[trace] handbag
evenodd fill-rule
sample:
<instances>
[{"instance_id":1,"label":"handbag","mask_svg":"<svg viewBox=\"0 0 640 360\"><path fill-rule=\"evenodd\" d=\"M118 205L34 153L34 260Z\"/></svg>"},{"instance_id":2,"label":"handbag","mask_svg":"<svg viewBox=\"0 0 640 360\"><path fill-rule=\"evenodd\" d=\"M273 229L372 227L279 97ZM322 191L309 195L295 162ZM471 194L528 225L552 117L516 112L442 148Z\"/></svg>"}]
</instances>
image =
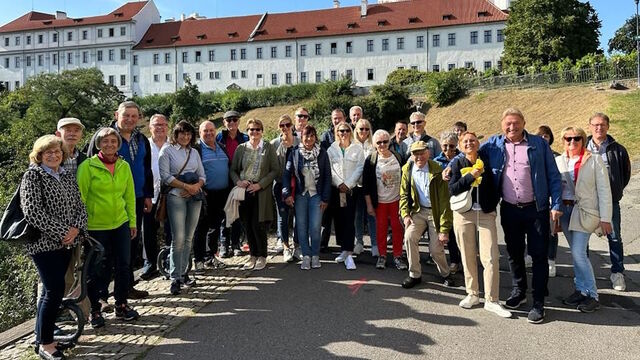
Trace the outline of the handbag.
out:
<instances>
[{"instance_id":1,"label":"handbag","mask_svg":"<svg viewBox=\"0 0 640 360\"><path fill-rule=\"evenodd\" d=\"M598 210L588 209L581 207L578 203L578 207L574 207L574 211L579 210L578 216L578 220L582 228L590 233L595 232L600 226L600 215Z\"/></svg>"},{"instance_id":2,"label":"handbag","mask_svg":"<svg viewBox=\"0 0 640 360\"><path fill-rule=\"evenodd\" d=\"M41 231L29 224L26 220L21 207L20 192L20 188L18 187L12 197L0 221L0 237L5 243L9 243L17 245L22 245L26 243L36 241L41 235Z\"/></svg>"},{"instance_id":3,"label":"handbag","mask_svg":"<svg viewBox=\"0 0 640 360\"><path fill-rule=\"evenodd\" d=\"M467 190L457 195L453 195L449 198L451 210L455 211L459 213L464 213L470 210L473 204L472 199L472 190Z\"/></svg>"},{"instance_id":4,"label":"handbag","mask_svg":"<svg viewBox=\"0 0 640 360\"><path fill-rule=\"evenodd\" d=\"M155 220L160 223L166 221L167 217L167 197L170 191L171 187L168 185L162 184L161 189L156 205ZM192 149L190 149L186 160L182 167L179 171L177 175L175 175L176 178L180 176L185 168L189 161Z\"/></svg>"}]
</instances>

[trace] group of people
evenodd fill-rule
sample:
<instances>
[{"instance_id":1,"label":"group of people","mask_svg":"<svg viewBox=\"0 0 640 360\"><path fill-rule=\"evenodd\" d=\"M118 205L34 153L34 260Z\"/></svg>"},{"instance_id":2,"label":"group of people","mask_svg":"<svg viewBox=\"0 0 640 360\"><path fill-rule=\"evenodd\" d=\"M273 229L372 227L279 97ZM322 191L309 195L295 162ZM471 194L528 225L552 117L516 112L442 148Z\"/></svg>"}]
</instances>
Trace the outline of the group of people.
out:
<instances>
[{"instance_id":1,"label":"group of people","mask_svg":"<svg viewBox=\"0 0 640 360\"><path fill-rule=\"evenodd\" d=\"M103 260L91 267L88 288L90 322L94 329L105 325L104 313L114 311L108 300L108 286L114 272L115 318L131 321L139 316L126 300L149 295L134 288L133 267L139 256L145 258L141 279L151 279L157 272L157 231L163 226L170 251L170 293L175 295L196 282L189 274L193 250L194 274L202 273L205 267L224 268L223 258L242 255L239 238L244 231L251 254L243 269L262 270L267 264L267 224L277 218L277 234L285 262L300 261L302 271L321 267L320 252L327 249L333 223L340 252L334 260L350 270L357 269L354 257L364 250L363 234L366 225L378 270L392 264L399 270L409 271L401 286L410 289L422 281L419 242L427 232L430 255L445 286L454 286L453 273L463 270L467 295L459 305L468 309L480 303L477 255L483 267L484 309L503 317L527 302L526 254L531 257L533 305L527 317L530 323L542 323L549 273L555 273L556 233L562 230L569 243L574 264L575 290L563 302L587 313L600 308L593 270L588 257L588 239L593 232L608 236L612 261L611 278L615 290L625 290L619 202L631 175L628 152L608 134L609 118L600 112L589 118L590 137L579 126L562 129L563 154L552 153L553 133L544 125L534 135L525 130L525 117L518 109L506 109L501 118L502 133L483 142L460 121L436 139L425 132L425 114L412 112L409 123L397 121L393 135L383 129L374 130L358 106L351 107L348 118L340 108L331 113L331 128L319 136L305 108L296 109L294 119L285 114L278 119L279 136L270 142L263 138L264 126L259 119L248 119L243 132L239 128L240 113L228 110L223 117L225 129L218 132L214 123L206 119L197 129L187 121L179 121L170 132L167 117L158 113L149 118L150 139L137 128L141 110L134 102L125 101L115 111L115 122L93 134L86 155L77 148L85 126L76 117L59 120L56 135L46 135L36 140L20 187L21 203L27 221L42 232L38 240L27 245L44 286L38 302L36 341L41 358L61 359L66 345L52 341L58 307L73 281L73 270L81 255L79 246L84 236L92 236L106 248ZM499 255L496 220L499 205L514 289L502 306L499 300ZM166 209L166 220L158 215Z\"/></svg>"}]
</instances>

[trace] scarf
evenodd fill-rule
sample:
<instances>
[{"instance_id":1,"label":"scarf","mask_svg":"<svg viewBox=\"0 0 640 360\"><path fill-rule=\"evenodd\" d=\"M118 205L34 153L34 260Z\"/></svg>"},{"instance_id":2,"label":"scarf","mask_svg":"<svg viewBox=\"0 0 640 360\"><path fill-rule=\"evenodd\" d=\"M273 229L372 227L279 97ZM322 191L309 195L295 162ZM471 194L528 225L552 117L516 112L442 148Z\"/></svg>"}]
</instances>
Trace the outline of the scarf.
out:
<instances>
[{"instance_id":1,"label":"scarf","mask_svg":"<svg viewBox=\"0 0 640 360\"><path fill-rule=\"evenodd\" d=\"M97 155L98 157L103 163L108 164L115 164L119 157L117 154L115 155L111 158L106 157L102 152L103 151L99 151Z\"/></svg>"},{"instance_id":2,"label":"scarf","mask_svg":"<svg viewBox=\"0 0 640 360\"><path fill-rule=\"evenodd\" d=\"M311 150L307 150L302 142L299 145L299 150L304 160L304 165L302 166L309 168L313 174L315 182L319 180L320 173L317 160L320 150L319 144L315 144Z\"/></svg>"}]
</instances>

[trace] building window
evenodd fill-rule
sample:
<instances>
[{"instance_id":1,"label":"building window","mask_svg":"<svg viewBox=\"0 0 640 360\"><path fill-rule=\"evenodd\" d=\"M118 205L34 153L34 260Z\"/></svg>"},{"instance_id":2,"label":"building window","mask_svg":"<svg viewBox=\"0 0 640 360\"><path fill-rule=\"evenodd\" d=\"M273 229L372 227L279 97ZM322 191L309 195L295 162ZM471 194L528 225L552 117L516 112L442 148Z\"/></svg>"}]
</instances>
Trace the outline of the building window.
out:
<instances>
[{"instance_id":1,"label":"building window","mask_svg":"<svg viewBox=\"0 0 640 360\"><path fill-rule=\"evenodd\" d=\"M246 50L247 49L244 48L240 49L240 58L241 60L245 60L246 58Z\"/></svg>"},{"instance_id":2,"label":"building window","mask_svg":"<svg viewBox=\"0 0 640 360\"><path fill-rule=\"evenodd\" d=\"M247 70L241 70L240 76L241 78L246 79L247 77Z\"/></svg>"},{"instance_id":3,"label":"building window","mask_svg":"<svg viewBox=\"0 0 640 360\"><path fill-rule=\"evenodd\" d=\"M271 48L271 58L277 58L277 47L273 46Z\"/></svg>"},{"instance_id":4,"label":"building window","mask_svg":"<svg viewBox=\"0 0 640 360\"><path fill-rule=\"evenodd\" d=\"M31 56L26 56L26 67L30 67L31 65Z\"/></svg>"},{"instance_id":5,"label":"building window","mask_svg":"<svg viewBox=\"0 0 640 360\"><path fill-rule=\"evenodd\" d=\"M236 49L231 49L230 52L230 60L236 60L237 56L236 53L237 53Z\"/></svg>"},{"instance_id":6,"label":"building window","mask_svg":"<svg viewBox=\"0 0 640 360\"><path fill-rule=\"evenodd\" d=\"M439 72L440 70L440 69L439 65L434 64L432 67L432 71L435 72Z\"/></svg>"},{"instance_id":7,"label":"building window","mask_svg":"<svg viewBox=\"0 0 640 360\"><path fill-rule=\"evenodd\" d=\"M497 69L500 71L502 71L502 61L500 60L498 60L496 64Z\"/></svg>"},{"instance_id":8,"label":"building window","mask_svg":"<svg viewBox=\"0 0 640 360\"><path fill-rule=\"evenodd\" d=\"M154 82L159 82L159 76L158 74L154 74L153 76Z\"/></svg>"},{"instance_id":9,"label":"building window","mask_svg":"<svg viewBox=\"0 0 640 360\"><path fill-rule=\"evenodd\" d=\"M110 61L114 61L115 57L115 53L114 49L109 49L108 52L108 60Z\"/></svg>"},{"instance_id":10,"label":"building window","mask_svg":"<svg viewBox=\"0 0 640 360\"><path fill-rule=\"evenodd\" d=\"M367 80L372 81L374 80L374 69L370 68L368 69L367 70Z\"/></svg>"},{"instance_id":11,"label":"building window","mask_svg":"<svg viewBox=\"0 0 640 360\"><path fill-rule=\"evenodd\" d=\"M300 56L306 56L306 45L300 45Z\"/></svg>"},{"instance_id":12,"label":"building window","mask_svg":"<svg viewBox=\"0 0 640 360\"><path fill-rule=\"evenodd\" d=\"M171 82L171 75L172 74L168 73L166 74L165 75L165 81L167 82Z\"/></svg>"},{"instance_id":13,"label":"building window","mask_svg":"<svg viewBox=\"0 0 640 360\"><path fill-rule=\"evenodd\" d=\"M40 34L38 36L38 44L42 44L43 42L43 36L44 35ZM8 41L6 41L5 46L8 46ZM7 40L9 39L4 39Z\"/></svg>"},{"instance_id":14,"label":"building window","mask_svg":"<svg viewBox=\"0 0 640 360\"><path fill-rule=\"evenodd\" d=\"M502 29L498 29L497 32L497 42L504 42L504 30Z\"/></svg>"},{"instance_id":15,"label":"building window","mask_svg":"<svg viewBox=\"0 0 640 360\"><path fill-rule=\"evenodd\" d=\"M355 78L353 76L353 70L351 69L347 69L349 70L346 70L345 74L346 78L351 79Z\"/></svg>"},{"instance_id":16,"label":"building window","mask_svg":"<svg viewBox=\"0 0 640 360\"><path fill-rule=\"evenodd\" d=\"M182 51L182 63L188 63L188 52L184 51L183 53Z\"/></svg>"},{"instance_id":17,"label":"building window","mask_svg":"<svg viewBox=\"0 0 640 360\"><path fill-rule=\"evenodd\" d=\"M316 71L315 74L315 82L318 83L322 82L322 72L320 71Z\"/></svg>"},{"instance_id":18,"label":"building window","mask_svg":"<svg viewBox=\"0 0 640 360\"><path fill-rule=\"evenodd\" d=\"M138 55L133 55L133 65L138 65Z\"/></svg>"},{"instance_id":19,"label":"building window","mask_svg":"<svg viewBox=\"0 0 640 360\"><path fill-rule=\"evenodd\" d=\"M56 43L58 40L58 33L53 33L52 36L52 42Z\"/></svg>"},{"instance_id":20,"label":"building window","mask_svg":"<svg viewBox=\"0 0 640 360\"><path fill-rule=\"evenodd\" d=\"M331 81L337 81L337 71L335 70L331 70L330 73L330 77Z\"/></svg>"},{"instance_id":21,"label":"building window","mask_svg":"<svg viewBox=\"0 0 640 360\"><path fill-rule=\"evenodd\" d=\"M189 78L189 77L188 73L183 73L182 76L183 81L187 81Z\"/></svg>"},{"instance_id":22,"label":"building window","mask_svg":"<svg viewBox=\"0 0 640 360\"><path fill-rule=\"evenodd\" d=\"M485 30L484 33L484 43L491 43L492 41L492 30Z\"/></svg>"},{"instance_id":23,"label":"building window","mask_svg":"<svg viewBox=\"0 0 640 360\"><path fill-rule=\"evenodd\" d=\"M466 69L472 69L473 67L473 62L468 61L464 63L465 70Z\"/></svg>"},{"instance_id":24,"label":"building window","mask_svg":"<svg viewBox=\"0 0 640 360\"><path fill-rule=\"evenodd\" d=\"M302 83L306 83L307 81L307 73L305 72L301 72L300 75L300 82Z\"/></svg>"},{"instance_id":25,"label":"building window","mask_svg":"<svg viewBox=\"0 0 640 360\"><path fill-rule=\"evenodd\" d=\"M435 47L439 47L440 45L440 35L438 34L434 34L432 37L432 46Z\"/></svg>"},{"instance_id":26,"label":"building window","mask_svg":"<svg viewBox=\"0 0 640 360\"><path fill-rule=\"evenodd\" d=\"M387 38L383 39L382 40L382 51L388 51L389 49L389 39Z\"/></svg>"},{"instance_id":27,"label":"building window","mask_svg":"<svg viewBox=\"0 0 640 360\"><path fill-rule=\"evenodd\" d=\"M195 51L195 62L201 62L201 51Z\"/></svg>"},{"instance_id":28,"label":"building window","mask_svg":"<svg viewBox=\"0 0 640 360\"><path fill-rule=\"evenodd\" d=\"M290 57L292 56L291 51L292 51L292 47L290 45L286 45L288 46L285 46L285 57L289 58Z\"/></svg>"},{"instance_id":29,"label":"building window","mask_svg":"<svg viewBox=\"0 0 640 360\"><path fill-rule=\"evenodd\" d=\"M87 30L83 30L82 33L82 40L87 40L88 38L88 32Z\"/></svg>"},{"instance_id":30,"label":"building window","mask_svg":"<svg viewBox=\"0 0 640 360\"><path fill-rule=\"evenodd\" d=\"M449 33L448 36L448 46L455 46L456 44L456 34L454 33Z\"/></svg>"},{"instance_id":31,"label":"building window","mask_svg":"<svg viewBox=\"0 0 640 360\"><path fill-rule=\"evenodd\" d=\"M195 77L197 81L198 81L202 80L202 76L201 72L196 72Z\"/></svg>"},{"instance_id":32,"label":"building window","mask_svg":"<svg viewBox=\"0 0 640 360\"><path fill-rule=\"evenodd\" d=\"M233 79L237 79L237 71L233 70L231 72L231 78Z\"/></svg>"},{"instance_id":33,"label":"building window","mask_svg":"<svg viewBox=\"0 0 640 360\"><path fill-rule=\"evenodd\" d=\"M88 63L88 51L83 51L82 54L82 62L84 63Z\"/></svg>"},{"instance_id":34,"label":"building window","mask_svg":"<svg viewBox=\"0 0 640 360\"><path fill-rule=\"evenodd\" d=\"M490 61L485 61L484 64L484 71L490 70L492 67L492 62Z\"/></svg>"},{"instance_id":35,"label":"building window","mask_svg":"<svg viewBox=\"0 0 640 360\"><path fill-rule=\"evenodd\" d=\"M109 37L114 37L114 28L110 28L108 29Z\"/></svg>"},{"instance_id":36,"label":"building window","mask_svg":"<svg viewBox=\"0 0 640 360\"><path fill-rule=\"evenodd\" d=\"M20 45L20 38L21 37L17 36L15 38L15 45L18 46Z\"/></svg>"},{"instance_id":37,"label":"building window","mask_svg":"<svg viewBox=\"0 0 640 360\"><path fill-rule=\"evenodd\" d=\"M120 86L126 86L126 75L120 75Z\"/></svg>"},{"instance_id":38,"label":"building window","mask_svg":"<svg viewBox=\"0 0 640 360\"><path fill-rule=\"evenodd\" d=\"M103 61L103 52L102 50L98 50L97 53L97 61ZM154 61L155 59L155 54L154 56ZM154 63L155 65L155 62Z\"/></svg>"},{"instance_id":39,"label":"building window","mask_svg":"<svg viewBox=\"0 0 640 360\"><path fill-rule=\"evenodd\" d=\"M398 37L397 40L397 50L403 50L404 48L404 37Z\"/></svg>"},{"instance_id":40,"label":"building window","mask_svg":"<svg viewBox=\"0 0 640 360\"><path fill-rule=\"evenodd\" d=\"M211 62L215 61L215 50L209 50L208 53L209 62Z\"/></svg>"},{"instance_id":41,"label":"building window","mask_svg":"<svg viewBox=\"0 0 640 360\"><path fill-rule=\"evenodd\" d=\"M453 63L449 63L448 66L448 71L451 71L455 69L456 67L457 66Z\"/></svg>"},{"instance_id":42,"label":"building window","mask_svg":"<svg viewBox=\"0 0 640 360\"><path fill-rule=\"evenodd\" d=\"M120 49L120 60L126 60L126 49Z\"/></svg>"},{"instance_id":43,"label":"building window","mask_svg":"<svg viewBox=\"0 0 640 360\"><path fill-rule=\"evenodd\" d=\"M135 75L133 77L133 83L138 83L138 77L139 76Z\"/></svg>"},{"instance_id":44,"label":"building window","mask_svg":"<svg viewBox=\"0 0 640 360\"><path fill-rule=\"evenodd\" d=\"M158 53L154 53L153 56L153 64L155 65L159 64L159 55Z\"/></svg>"},{"instance_id":45,"label":"building window","mask_svg":"<svg viewBox=\"0 0 640 360\"><path fill-rule=\"evenodd\" d=\"M420 35L416 37L416 48L424 48L424 36Z\"/></svg>"},{"instance_id":46,"label":"building window","mask_svg":"<svg viewBox=\"0 0 640 360\"><path fill-rule=\"evenodd\" d=\"M5 68L9 68L10 66L10 57L9 59L8 57L4 59L4 66Z\"/></svg>"},{"instance_id":47,"label":"building window","mask_svg":"<svg viewBox=\"0 0 640 360\"><path fill-rule=\"evenodd\" d=\"M346 44L346 53L352 53L353 51L353 46L352 41L347 41Z\"/></svg>"},{"instance_id":48,"label":"building window","mask_svg":"<svg viewBox=\"0 0 640 360\"><path fill-rule=\"evenodd\" d=\"M217 71L213 72L209 72L209 79L213 80L221 78L220 77L219 72Z\"/></svg>"},{"instance_id":49,"label":"building window","mask_svg":"<svg viewBox=\"0 0 640 360\"><path fill-rule=\"evenodd\" d=\"M26 37L26 45L30 45L31 43L31 37L32 36L28 35Z\"/></svg>"},{"instance_id":50,"label":"building window","mask_svg":"<svg viewBox=\"0 0 640 360\"><path fill-rule=\"evenodd\" d=\"M103 36L103 29L98 29L97 32L97 36L98 38L102 38Z\"/></svg>"},{"instance_id":51,"label":"building window","mask_svg":"<svg viewBox=\"0 0 640 360\"><path fill-rule=\"evenodd\" d=\"M4 43L5 47L8 47L9 45L10 39L7 37L4 38Z\"/></svg>"},{"instance_id":52,"label":"building window","mask_svg":"<svg viewBox=\"0 0 640 360\"><path fill-rule=\"evenodd\" d=\"M73 39L73 32L69 31L68 33L67 31L67 41L72 41Z\"/></svg>"},{"instance_id":53,"label":"building window","mask_svg":"<svg viewBox=\"0 0 640 360\"><path fill-rule=\"evenodd\" d=\"M168 52L164 54L164 63L166 64L170 64L171 62L171 53Z\"/></svg>"},{"instance_id":54,"label":"building window","mask_svg":"<svg viewBox=\"0 0 640 360\"><path fill-rule=\"evenodd\" d=\"M19 89L20 85L20 81L15 81L15 88L16 90Z\"/></svg>"},{"instance_id":55,"label":"building window","mask_svg":"<svg viewBox=\"0 0 640 360\"><path fill-rule=\"evenodd\" d=\"M54 53L52 57L52 65L57 65L58 63L58 54Z\"/></svg>"},{"instance_id":56,"label":"building window","mask_svg":"<svg viewBox=\"0 0 640 360\"><path fill-rule=\"evenodd\" d=\"M277 74L273 73L275 74L271 74L271 83L272 85L276 85L278 84L277 75Z\"/></svg>"},{"instance_id":57,"label":"building window","mask_svg":"<svg viewBox=\"0 0 640 360\"><path fill-rule=\"evenodd\" d=\"M373 52L374 50L374 43L373 45L374 40L370 39L368 40L367 41L367 52Z\"/></svg>"},{"instance_id":58,"label":"building window","mask_svg":"<svg viewBox=\"0 0 640 360\"><path fill-rule=\"evenodd\" d=\"M418 70L418 66L416 65L412 65L411 68L413 70Z\"/></svg>"},{"instance_id":59,"label":"building window","mask_svg":"<svg viewBox=\"0 0 640 360\"><path fill-rule=\"evenodd\" d=\"M39 66L43 66L43 62L44 56L42 55L38 55L37 62L38 62L37 65ZM7 68L8 66L8 58L7 58L5 63L6 65Z\"/></svg>"},{"instance_id":60,"label":"building window","mask_svg":"<svg viewBox=\"0 0 640 360\"><path fill-rule=\"evenodd\" d=\"M331 42L330 49L330 53L333 54L337 54L337 43L333 42L332 44Z\"/></svg>"},{"instance_id":61,"label":"building window","mask_svg":"<svg viewBox=\"0 0 640 360\"><path fill-rule=\"evenodd\" d=\"M121 27L120 28L120 36L125 36L126 34L126 28L127 27L123 26Z\"/></svg>"},{"instance_id":62,"label":"building window","mask_svg":"<svg viewBox=\"0 0 640 360\"><path fill-rule=\"evenodd\" d=\"M317 43L316 45L315 43L315 54L316 56L320 56L322 51L322 45L321 43Z\"/></svg>"},{"instance_id":63,"label":"building window","mask_svg":"<svg viewBox=\"0 0 640 360\"><path fill-rule=\"evenodd\" d=\"M289 85L292 84L292 73L286 73L285 76L285 83Z\"/></svg>"},{"instance_id":64,"label":"building window","mask_svg":"<svg viewBox=\"0 0 640 360\"><path fill-rule=\"evenodd\" d=\"M478 42L478 31L471 31L470 34L470 44L477 44Z\"/></svg>"},{"instance_id":65,"label":"building window","mask_svg":"<svg viewBox=\"0 0 640 360\"><path fill-rule=\"evenodd\" d=\"M108 84L112 86L115 86L115 76L113 75L109 75L108 78Z\"/></svg>"},{"instance_id":66,"label":"building window","mask_svg":"<svg viewBox=\"0 0 640 360\"><path fill-rule=\"evenodd\" d=\"M258 47L257 49L256 47L256 59L261 59L263 58L262 47ZM241 57L242 59L242 56Z\"/></svg>"}]
</instances>

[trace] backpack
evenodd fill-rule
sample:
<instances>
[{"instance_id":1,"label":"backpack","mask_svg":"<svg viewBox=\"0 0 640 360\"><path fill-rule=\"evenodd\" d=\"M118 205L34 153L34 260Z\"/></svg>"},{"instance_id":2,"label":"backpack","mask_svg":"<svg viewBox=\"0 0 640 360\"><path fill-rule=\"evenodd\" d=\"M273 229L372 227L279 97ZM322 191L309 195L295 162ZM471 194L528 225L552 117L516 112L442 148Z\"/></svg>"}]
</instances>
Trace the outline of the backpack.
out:
<instances>
[{"instance_id":1,"label":"backpack","mask_svg":"<svg viewBox=\"0 0 640 360\"><path fill-rule=\"evenodd\" d=\"M8 243L16 245L22 245L28 242L32 242L36 240L40 237L41 233L37 228L27 223L21 207L20 194L20 188L18 187L15 192L0 221L0 238L4 243Z\"/></svg>"}]
</instances>

